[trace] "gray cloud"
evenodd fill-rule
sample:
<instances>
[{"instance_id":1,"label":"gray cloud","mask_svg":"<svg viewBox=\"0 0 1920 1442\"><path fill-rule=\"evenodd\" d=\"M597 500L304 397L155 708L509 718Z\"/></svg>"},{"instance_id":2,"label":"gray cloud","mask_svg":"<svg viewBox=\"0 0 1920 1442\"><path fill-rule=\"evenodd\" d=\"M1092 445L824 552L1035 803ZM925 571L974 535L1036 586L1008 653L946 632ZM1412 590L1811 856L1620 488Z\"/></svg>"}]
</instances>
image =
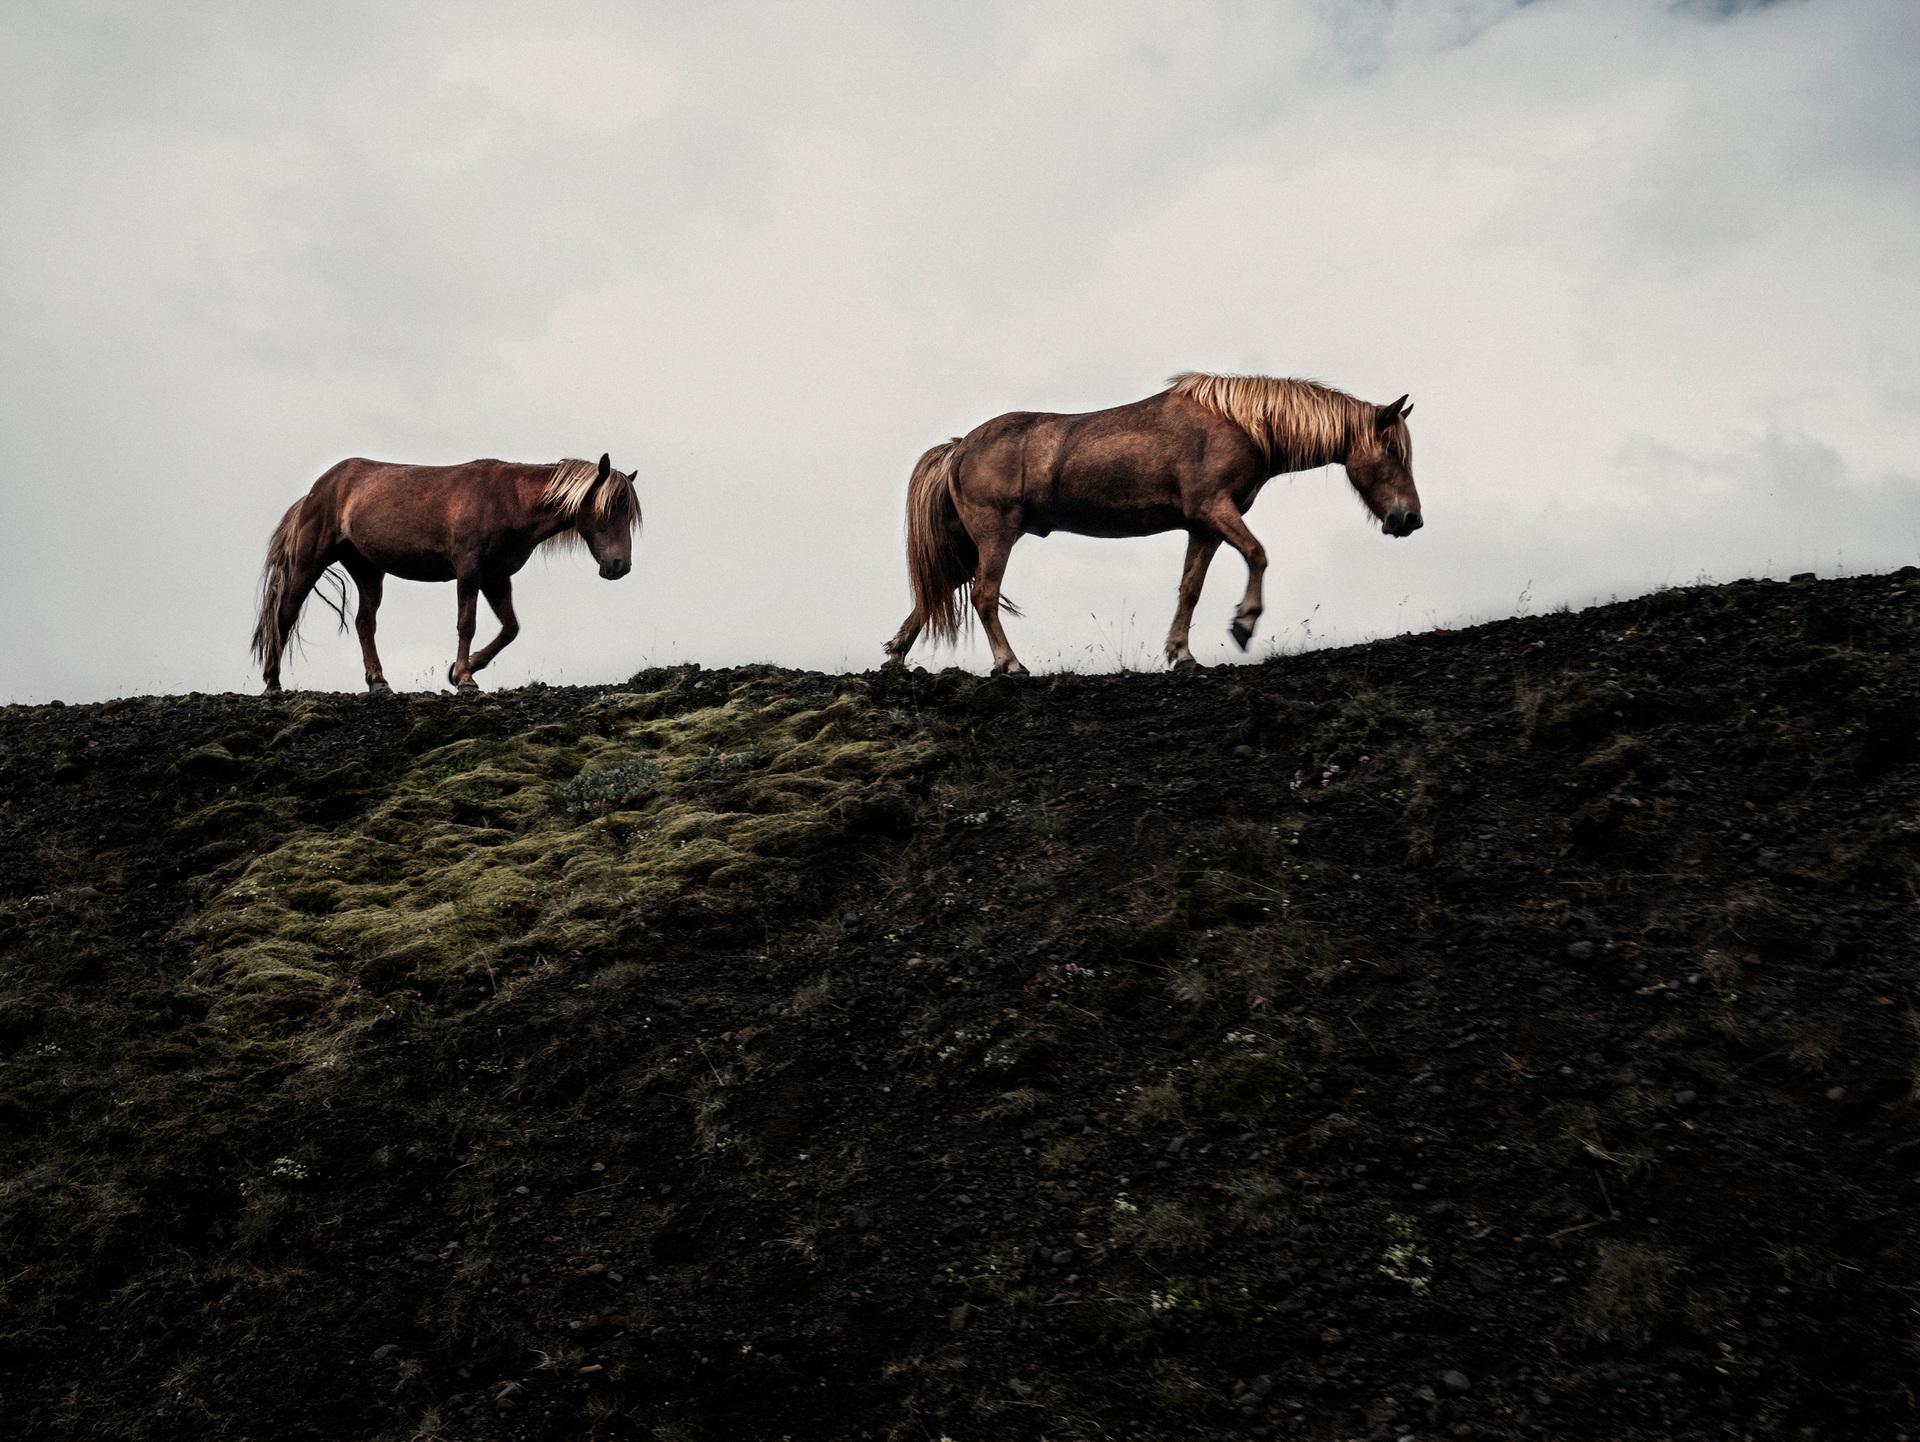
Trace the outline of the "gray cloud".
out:
<instances>
[{"instance_id":1,"label":"gray cloud","mask_svg":"<svg viewBox=\"0 0 1920 1442\"><path fill-rule=\"evenodd\" d=\"M1276 482L1251 517L1271 550L1270 641L1346 639L1739 572L1891 566L1913 559L1920 354L1906 317L1920 311L1920 114L1912 107L1920 17L1900 0L1673 6L1648 0L1459 0L1447 5L517 6L8 6L0 22L16 78L0 98L0 699L246 687L250 591L272 522L324 467L347 453L418 460L599 454L639 467L648 520L633 579L608 587L580 563L535 561L520 592L525 632L492 681L612 679L655 660L868 666L907 606L898 535L905 473L923 446L1010 408L1090 408L1137 398L1186 365L1313 374L1377 400L1411 389L1428 531L1390 546L1364 525L1337 471ZM1149 664L1170 614L1181 541L1050 538L1016 550L1008 585L1030 611L1012 635L1030 662ZM432 685L452 648L451 588L394 585L381 620L395 680ZM356 648L317 625L294 684L355 685ZM1241 571L1217 564L1195 637L1218 662Z\"/></svg>"}]
</instances>

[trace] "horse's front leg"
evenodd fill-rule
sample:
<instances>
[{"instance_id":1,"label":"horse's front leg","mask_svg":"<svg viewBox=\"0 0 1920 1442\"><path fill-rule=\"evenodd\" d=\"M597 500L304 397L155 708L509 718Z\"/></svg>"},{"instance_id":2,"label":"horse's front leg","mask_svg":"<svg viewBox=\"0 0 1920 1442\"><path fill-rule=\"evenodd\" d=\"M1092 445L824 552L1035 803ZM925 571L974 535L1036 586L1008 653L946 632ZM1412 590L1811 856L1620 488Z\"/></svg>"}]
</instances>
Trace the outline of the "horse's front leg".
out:
<instances>
[{"instance_id":1,"label":"horse's front leg","mask_svg":"<svg viewBox=\"0 0 1920 1442\"><path fill-rule=\"evenodd\" d=\"M513 606L511 578L501 578L497 580L482 583L481 590L502 626L499 634L472 659L468 674L479 672L516 638L520 629Z\"/></svg>"},{"instance_id":2,"label":"horse's front leg","mask_svg":"<svg viewBox=\"0 0 1920 1442\"><path fill-rule=\"evenodd\" d=\"M1190 534L1179 590L1177 609L1166 645L1166 659L1175 668L1197 666L1189 647L1191 622L1210 562L1220 543L1219 536L1195 532Z\"/></svg>"},{"instance_id":3,"label":"horse's front leg","mask_svg":"<svg viewBox=\"0 0 1920 1442\"><path fill-rule=\"evenodd\" d=\"M469 655L476 624L477 600L480 587L478 577L463 575L456 580L458 605L457 619L458 641L457 656L448 673L450 683L461 691L477 691L478 687L472 676L473 669Z\"/></svg>"},{"instance_id":4,"label":"horse's front leg","mask_svg":"<svg viewBox=\"0 0 1920 1442\"><path fill-rule=\"evenodd\" d=\"M1223 539L1242 555L1248 567L1247 587L1229 633L1242 651L1248 647L1263 609L1263 580L1267 562L1264 548L1246 525L1239 512L1230 499L1223 497L1208 511L1208 520Z\"/></svg>"}]
</instances>

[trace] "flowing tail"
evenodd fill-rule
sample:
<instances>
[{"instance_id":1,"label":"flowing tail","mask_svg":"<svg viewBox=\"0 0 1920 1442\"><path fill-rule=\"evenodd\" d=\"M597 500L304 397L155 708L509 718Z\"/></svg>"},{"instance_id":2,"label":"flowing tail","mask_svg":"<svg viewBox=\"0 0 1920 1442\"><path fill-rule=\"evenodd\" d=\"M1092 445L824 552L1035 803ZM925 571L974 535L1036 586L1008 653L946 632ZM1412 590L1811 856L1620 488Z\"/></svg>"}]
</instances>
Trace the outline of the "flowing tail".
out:
<instances>
[{"instance_id":1,"label":"flowing tail","mask_svg":"<svg viewBox=\"0 0 1920 1442\"><path fill-rule=\"evenodd\" d=\"M270 680L277 681L282 655L297 629L299 612L307 591L319 580L298 575L302 537L301 532L309 498L304 497L288 509L271 537L261 582L259 610L251 650ZM340 594L337 598L322 594L322 599L336 613L342 630L346 630L345 582L335 575ZM291 602L294 614L283 630L280 620L281 610Z\"/></svg>"},{"instance_id":2,"label":"flowing tail","mask_svg":"<svg viewBox=\"0 0 1920 1442\"><path fill-rule=\"evenodd\" d=\"M960 521L950 489L960 438L930 448L917 462L910 479L907 502L907 557L918 622L937 639L951 642L957 638L963 613L962 602L979 562L976 546Z\"/></svg>"}]
</instances>

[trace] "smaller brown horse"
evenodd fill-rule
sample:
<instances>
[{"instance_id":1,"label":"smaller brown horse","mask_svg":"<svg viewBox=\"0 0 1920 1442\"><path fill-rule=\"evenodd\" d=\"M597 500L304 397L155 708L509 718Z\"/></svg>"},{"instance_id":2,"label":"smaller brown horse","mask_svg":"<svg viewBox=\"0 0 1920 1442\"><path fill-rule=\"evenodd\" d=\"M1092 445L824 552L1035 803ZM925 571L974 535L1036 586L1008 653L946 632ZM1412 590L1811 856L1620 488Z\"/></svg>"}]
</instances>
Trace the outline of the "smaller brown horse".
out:
<instances>
[{"instance_id":1,"label":"smaller brown horse","mask_svg":"<svg viewBox=\"0 0 1920 1442\"><path fill-rule=\"evenodd\" d=\"M375 646L376 619L386 574L416 581L455 581L458 601L458 652L447 679L462 692L479 689L473 677L519 634L510 580L540 545L584 543L605 579L616 580L631 570L632 537L642 521L632 473L618 473L604 453L597 465L580 459L539 466L482 459L456 466L411 466L351 458L333 467L284 515L270 541L253 644L269 694L280 691L281 661L308 594L336 563L353 579L359 594L356 622L369 690L389 691ZM470 656L479 595L484 595L502 625L498 637ZM345 628L345 607L322 594Z\"/></svg>"},{"instance_id":2,"label":"smaller brown horse","mask_svg":"<svg viewBox=\"0 0 1920 1442\"><path fill-rule=\"evenodd\" d=\"M1169 389L1138 402L1084 414L1007 413L925 453L914 468L908 493L907 550L915 607L886 648L890 664L900 665L923 629L948 642L958 637L961 594L967 590L992 647L995 674L1025 674L999 623L1000 585L1010 551L1021 535L1059 531L1122 538L1185 529L1189 539L1166 656L1175 667L1196 665L1188 645L1192 617L1210 561L1223 540L1244 557L1250 576L1229 634L1245 650L1261 613L1266 553L1242 517L1274 475L1340 462L1365 506L1388 536L1405 537L1424 525L1412 475L1407 396L1383 407L1305 380L1186 372L1172 378Z\"/></svg>"}]
</instances>

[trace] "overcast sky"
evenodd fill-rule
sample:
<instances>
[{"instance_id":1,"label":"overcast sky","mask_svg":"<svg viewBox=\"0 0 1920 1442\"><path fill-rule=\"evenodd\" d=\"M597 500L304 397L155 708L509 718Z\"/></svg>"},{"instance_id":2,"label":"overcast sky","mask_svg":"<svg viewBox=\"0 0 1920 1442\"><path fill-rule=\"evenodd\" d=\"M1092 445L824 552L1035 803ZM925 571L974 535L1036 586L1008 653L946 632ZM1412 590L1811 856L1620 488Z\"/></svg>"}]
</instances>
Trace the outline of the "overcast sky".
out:
<instances>
[{"instance_id":1,"label":"overcast sky","mask_svg":"<svg viewBox=\"0 0 1920 1442\"><path fill-rule=\"evenodd\" d=\"M906 476L920 450L1008 409L1088 410L1147 396L1184 367L1314 376L1379 403L1409 391L1426 530L1397 542L1368 527L1338 468L1275 481L1250 514L1271 556L1264 630L1252 653L1432 628L1713 578L1880 570L1920 560L1920 13L1913 0L1598 0L1111 4L114 5L8 0L0 32L0 701L258 687L246 648L265 541L281 513L334 460L598 457L638 470L647 523L629 579L606 584L580 554L533 560L517 584L523 634L482 683L609 681L673 661L867 669L908 608L900 531ZM1027 610L1010 639L1035 670L1155 664L1172 609L1183 540L1050 537L1015 549L1006 588ZM382 651L396 687L439 686L453 648L453 588L393 582L382 613ZM291 686L359 687L358 647L315 613ZM1245 569L1223 550L1196 618L1195 654L1220 662ZM957 660L985 669L977 637Z\"/></svg>"}]
</instances>

